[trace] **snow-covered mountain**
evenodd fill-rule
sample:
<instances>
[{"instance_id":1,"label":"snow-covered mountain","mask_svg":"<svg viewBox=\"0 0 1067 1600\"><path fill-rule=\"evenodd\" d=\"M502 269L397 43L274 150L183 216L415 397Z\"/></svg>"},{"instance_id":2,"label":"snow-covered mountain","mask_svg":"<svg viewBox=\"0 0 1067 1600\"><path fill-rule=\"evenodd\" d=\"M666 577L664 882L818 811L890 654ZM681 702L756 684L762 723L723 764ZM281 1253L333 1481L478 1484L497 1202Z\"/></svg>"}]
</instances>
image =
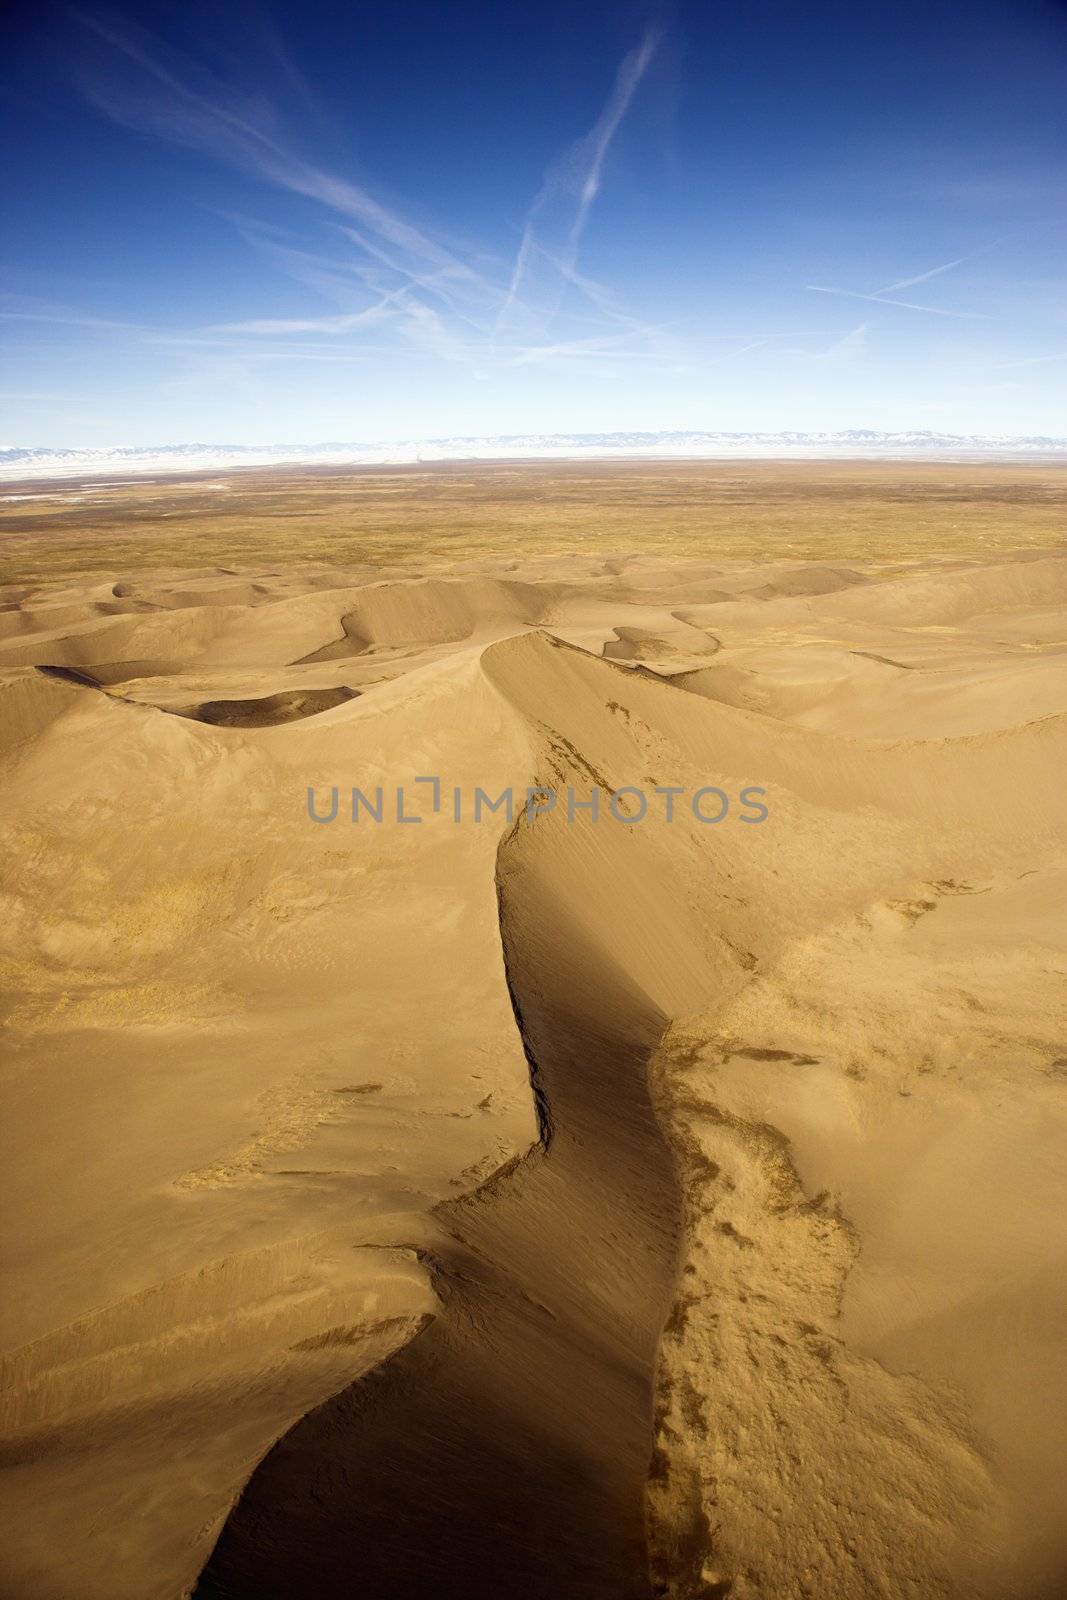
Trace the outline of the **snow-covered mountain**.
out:
<instances>
[{"instance_id":1,"label":"snow-covered mountain","mask_svg":"<svg viewBox=\"0 0 1067 1600\"><path fill-rule=\"evenodd\" d=\"M218 444L95 447L78 449L0 447L0 480L102 477L192 472L274 465L392 464L470 459L646 457L650 458L847 457L931 458L1067 456L1067 439L1046 437L990 437L944 434L925 431L889 432L861 429L832 432L622 432L583 434L532 434L486 437L459 437L391 443L326 443L310 445L249 446Z\"/></svg>"}]
</instances>

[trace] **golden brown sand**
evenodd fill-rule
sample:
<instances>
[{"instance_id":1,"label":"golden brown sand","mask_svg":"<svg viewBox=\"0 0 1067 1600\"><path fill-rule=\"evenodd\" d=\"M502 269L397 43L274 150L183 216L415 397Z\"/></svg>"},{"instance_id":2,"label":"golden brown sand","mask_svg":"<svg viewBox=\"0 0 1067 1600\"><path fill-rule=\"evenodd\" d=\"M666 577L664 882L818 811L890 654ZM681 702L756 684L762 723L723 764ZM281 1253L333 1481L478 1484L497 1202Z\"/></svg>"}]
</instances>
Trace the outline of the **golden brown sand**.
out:
<instances>
[{"instance_id":1,"label":"golden brown sand","mask_svg":"<svg viewBox=\"0 0 1067 1600\"><path fill-rule=\"evenodd\" d=\"M507 521L504 468L393 475L230 476L230 490L161 482L10 510L0 635L5 1297L0 1595L19 1600L333 1600L499 1600L869 1600L1054 1600L1066 1582L1063 1137L1067 1088L1063 791L1067 734L1067 557L1053 547L1062 469L635 465L575 468L515 468ZM765 789L766 821L700 823L685 800L630 824L606 811L617 790ZM527 786L599 794L600 811L521 813ZM520 811L472 818L471 796L512 785ZM351 787L386 793L382 823L348 820ZM341 791L336 822L308 820L307 788ZM440 811L416 777L441 777ZM420 824L396 820L397 785Z\"/></svg>"}]
</instances>

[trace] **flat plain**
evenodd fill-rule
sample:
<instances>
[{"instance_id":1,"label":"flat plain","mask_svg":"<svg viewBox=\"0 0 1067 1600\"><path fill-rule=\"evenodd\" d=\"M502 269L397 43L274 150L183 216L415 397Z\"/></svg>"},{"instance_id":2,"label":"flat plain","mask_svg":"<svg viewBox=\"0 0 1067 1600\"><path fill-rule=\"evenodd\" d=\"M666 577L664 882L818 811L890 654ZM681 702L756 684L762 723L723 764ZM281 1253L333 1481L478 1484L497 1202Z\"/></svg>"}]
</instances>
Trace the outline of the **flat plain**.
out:
<instances>
[{"instance_id":1,"label":"flat plain","mask_svg":"<svg viewBox=\"0 0 1067 1600\"><path fill-rule=\"evenodd\" d=\"M1063 777L1067 755L1067 469L1052 462L649 462L472 464L4 486L0 501L0 641L5 1309L0 1323L3 1520L0 1593L24 1600L326 1600L359 1592L374 1600L875 1600L1056 1600L1066 1579L1063 1140L1067 1121L1067 939ZM515 805L475 813L476 791Z\"/></svg>"},{"instance_id":2,"label":"flat plain","mask_svg":"<svg viewBox=\"0 0 1067 1600\"><path fill-rule=\"evenodd\" d=\"M808 560L902 561L1042 548L1062 543L1067 512L1067 472L1062 463L977 461L962 463L872 461L596 462L440 463L421 466L243 471L144 481L11 483L0 489L0 574L11 581L56 579L103 565L141 571L145 566L317 562L424 573L469 561L635 550L646 556L758 558L762 554Z\"/></svg>"}]
</instances>

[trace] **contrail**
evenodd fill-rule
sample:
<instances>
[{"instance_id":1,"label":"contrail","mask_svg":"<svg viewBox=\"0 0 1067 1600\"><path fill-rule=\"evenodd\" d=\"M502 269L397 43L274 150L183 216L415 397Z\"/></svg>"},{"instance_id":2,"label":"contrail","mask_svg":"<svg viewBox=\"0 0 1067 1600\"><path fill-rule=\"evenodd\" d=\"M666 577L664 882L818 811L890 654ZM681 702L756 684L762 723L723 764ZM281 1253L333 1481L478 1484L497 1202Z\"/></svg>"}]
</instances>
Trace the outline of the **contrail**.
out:
<instances>
[{"instance_id":1,"label":"contrail","mask_svg":"<svg viewBox=\"0 0 1067 1600\"><path fill-rule=\"evenodd\" d=\"M988 320L985 313L971 313L927 306L888 298L878 293L869 294L830 286L805 285L807 291L840 296L910 309L935 315L968 320Z\"/></svg>"},{"instance_id":2,"label":"contrail","mask_svg":"<svg viewBox=\"0 0 1067 1600\"><path fill-rule=\"evenodd\" d=\"M578 191L578 204L559 270L565 278L575 270L579 245L593 204L600 190L603 168L612 142L630 105L637 88L654 57L660 36L650 29L637 48L626 55L619 67L609 99L591 131L571 149L570 174L584 162L584 171ZM546 177L528 213L507 291L495 324L498 331L517 300L533 249L541 249L536 239L534 224L547 202L568 186L565 177L568 166L557 162Z\"/></svg>"}]
</instances>

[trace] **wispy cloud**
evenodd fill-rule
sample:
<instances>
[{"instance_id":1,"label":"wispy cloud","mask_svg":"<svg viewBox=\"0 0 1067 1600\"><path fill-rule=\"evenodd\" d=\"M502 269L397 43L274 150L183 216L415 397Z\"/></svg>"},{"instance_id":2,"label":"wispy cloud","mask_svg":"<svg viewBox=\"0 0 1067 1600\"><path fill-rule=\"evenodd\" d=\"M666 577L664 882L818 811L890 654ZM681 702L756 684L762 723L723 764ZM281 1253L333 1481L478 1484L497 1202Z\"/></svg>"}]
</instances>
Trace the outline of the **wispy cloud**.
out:
<instances>
[{"instance_id":1,"label":"wispy cloud","mask_svg":"<svg viewBox=\"0 0 1067 1600\"><path fill-rule=\"evenodd\" d=\"M82 76L85 94L98 110L118 123L186 148L308 202L306 228L298 210L286 228L241 212L224 216L252 248L326 305L281 315L278 308L189 328L158 328L37 304L11 306L0 314L11 320L50 322L100 330L187 352L221 375L232 371L244 382L254 364L275 361L351 361L385 350L446 362L477 376L495 369L661 363L692 371L744 359L791 355L839 368L860 361L867 350L868 321L835 334L826 329L792 333L756 332L683 338L676 324L636 317L612 288L584 270L580 258L621 130L661 45L652 29L617 65L606 99L584 134L551 163L526 214L516 252L509 263L480 241L456 240L436 225L372 191L368 184L309 157L290 133L280 104L244 94L198 63L178 56L130 25L93 12L78 17L95 51ZM982 313L909 300L906 291L946 276L994 244L866 291L830 284L807 284L812 293L943 318L987 321ZM304 105L310 90L281 52L282 77ZM1056 354L1019 365L1062 359Z\"/></svg>"},{"instance_id":2,"label":"wispy cloud","mask_svg":"<svg viewBox=\"0 0 1067 1600\"><path fill-rule=\"evenodd\" d=\"M579 250L593 205L601 189L604 169L609 150L637 90L656 53L660 36L650 30L635 50L627 54L619 66L609 98L591 130L551 166L528 212L506 294L496 322L500 330L522 298L524 285L537 257L554 265L560 277L571 282L576 273ZM549 207L561 201L570 206L571 215L556 248L544 245L538 237ZM555 232L559 232L559 219L555 219Z\"/></svg>"},{"instance_id":3,"label":"wispy cloud","mask_svg":"<svg viewBox=\"0 0 1067 1600\"><path fill-rule=\"evenodd\" d=\"M0 310L0 321L48 324L60 326L71 326L108 332L123 331L141 332L148 331L148 325L128 321L105 318L77 311L70 311L63 308L46 306L35 310L13 309Z\"/></svg>"},{"instance_id":4,"label":"wispy cloud","mask_svg":"<svg viewBox=\"0 0 1067 1600\"><path fill-rule=\"evenodd\" d=\"M282 145L276 132L277 114L259 104L241 101L201 71L197 83L182 75L181 66L165 64L159 51L116 24L109 24L96 15L76 13L81 23L113 51L117 61L135 69L134 73L84 74L82 88L95 106L114 120L178 144L195 148L326 206L329 210L361 222L373 233L427 263L452 270L459 276L473 276L469 269L415 225L359 185L308 162Z\"/></svg>"},{"instance_id":5,"label":"wispy cloud","mask_svg":"<svg viewBox=\"0 0 1067 1600\"><path fill-rule=\"evenodd\" d=\"M962 265L972 257L964 256L943 264L936 266L914 276L896 281L875 292L878 296L892 294L930 280Z\"/></svg>"},{"instance_id":6,"label":"wispy cloud","mask_svg":"<svg viewBox=\"0 0 1067 1600\"><path fill-rule=\"evenodd\" d=\"M609 355L613 357L664 360L664 352L652 349L634 348L632 336L623 332L604 336L515 347L511 353L511 365L528 365L571 356L581 357Z\"/></svg>"},{"instance_id":7,"label":"wispy cloud","mask_svg":"<svg viewBox=\"0 0 1067 1600\"><path fill-rule=\"evenodd\" d=\"M580 177L579 202L570 235L570 265L574 265L577 252L593 204L600 191L604 165L608 152L636 91L655 54L659 37L652 31L646 34L639 47L625 57L619 68L611 95L599 119L585 140L575 147L573 158L576 176Z\"/></svg>"},{"instance_id":8,"label":"wispy cloud","mask_svg":"<svg viewBox=\"0 0 1067 1600\"><path fill-rule=\"evenodd\" d=\"M1061 362L1067 360L1067 349L1038 356L1014 360L996 364L996 370L1003 370L1032 367Z\"/></svg>"},{"instance_id":9,"label":"wispy cloud","mask_svg":"<svg viewBox=\"0 0 1067 1600\"><path fill-rule=\"evenodd\" d=\"M234 215L229 222L288 274L339 306L334 314L250 317L190 330L170 330L173 343L203 339L350 339L383 332L399 347L472 368L602 358L679 360L679 346L665 330L630 315L610 290L579 272L578 257L614 140L657 49L658 36L650 31L620 63L608 99L588 132L551 166L529 215L511 272L480 246L461 245L373 193L363 184L306 158L287 136L280 109L263 99L244 96L193 61L181 59L126 23L93 13L75 13L97 49L82 73L82 89L96 109L121 124L198 152L316 204L344 244L326 254L270 225ZM562 338L554 325L559 318L574 325L574 337ZM528 280L534 262L539 282L528 304ZM167 340L167 330L145 330L147 338Z\"/></svg>"},{"instance_id":10,"label":"wispy cloud","mask_svg":"<svg viewBox=\"0 0 1067 1600\"><path fill-rule=\"evenodd\" d=\"M870 326L869 322L862 322L843 334L833 336L830 344L820 348L782 344L781 339L825 339L829 335L825 332L795 333L762 340L757 344L746 348L770 347L777 356L793 357L818 362L830 366L845 366L853 364L867 353L867 337Z\"/></svg>"},{"instance_id":11,"label":"wispy cloud","mask_svg":"<svg viewBox=\"0 0 1067 1600\"><path fill-rule=\"evenodd\" d=\"M892 298L883 293L865 293L832 286L805 284L806 291L860 300L917 311L944 317L966 320L988 320L986 313L967 312L915 303Z\"/></svg>"},{"instance_id":12,"label":"wispy cloud","mask_svg":"<svg viewBox=\"0 0 1067 1600\"><path fill-rule=\"evenodd\" d=\"M824 350L815 352L813 358L832 366L843 366L852 364L866 353L869 323L861 322Z\"/></svg>"},{"instance_id":13,"label":"wispy cloud","mask_svg":"<svg viewBox=\"0 0 1067 1600\"><path fill-rule=\"evenodd\" d=\"M984 313L968 312L916 303L896 298L901 292L939 277L997 248L1004 240L998 239L982 248L955 259L934 266L914 275L900 279L867 293L836 287L810 284L805 286L807 291L870 301L928 314L966 320L989 320Z\"/></svg>"},{"instance_id":14,"label":"wispy cloud","mask_svg":"<svg viewBox=\"0 0 1067 1600\"><path fill-rule=\"evenodd\" d=\"M390 320L407 295L406 288L399 288L386 294L376 303L356 312L301 318L262 318L207 326L203 331L206 335L270 335L285 336L307 334L330 336L345 335L370 327L379 327Z\"/></svg>"}]
</instances>

